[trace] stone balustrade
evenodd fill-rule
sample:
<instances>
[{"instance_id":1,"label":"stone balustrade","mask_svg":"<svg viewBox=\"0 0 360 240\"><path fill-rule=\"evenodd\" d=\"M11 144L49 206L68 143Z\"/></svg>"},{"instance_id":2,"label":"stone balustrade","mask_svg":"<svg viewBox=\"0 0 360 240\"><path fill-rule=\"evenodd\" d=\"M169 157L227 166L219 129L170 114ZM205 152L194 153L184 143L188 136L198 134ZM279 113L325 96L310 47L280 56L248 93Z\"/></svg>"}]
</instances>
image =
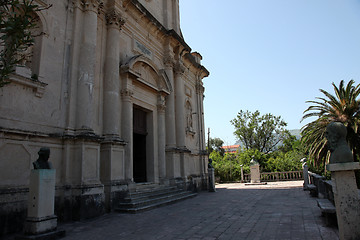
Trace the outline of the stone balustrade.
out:
<instances>
[{"instance_id":1,"label":"stone balustrade","mask_svg":"<svg viewBox=\"0 0 360 240\"><path fill-rule=\"evenodd\" d=\"M260 178L261 182L281 181L286 181L301 180L305 179L303 177L303 172L301 171L289 171L285 172L266 172L260 173ZM243 182L250 182L251 180L251 174L244 174ZM216 178L216 181L219 182L219 178Z\"/></svg>"},{"instance_id":2,"label":"stone balustrade","mask_svg":"<svg viewBox=\"0 0 360 240\"><path fill-rule=\"evenodd\" d=\"M262 182L279 181L285 181L300 180L304 179L303 176L303 172L301 171L289 171L285 172L265 172L261 173L261 180Z\"/></svg>"}]
</instances>

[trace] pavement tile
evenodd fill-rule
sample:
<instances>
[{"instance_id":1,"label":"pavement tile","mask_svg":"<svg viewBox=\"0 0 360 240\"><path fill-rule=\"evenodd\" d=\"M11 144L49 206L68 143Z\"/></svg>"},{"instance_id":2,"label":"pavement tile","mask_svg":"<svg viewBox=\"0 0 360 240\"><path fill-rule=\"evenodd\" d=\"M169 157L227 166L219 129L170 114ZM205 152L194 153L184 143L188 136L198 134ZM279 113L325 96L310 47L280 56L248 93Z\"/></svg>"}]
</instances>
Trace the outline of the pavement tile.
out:
<instances>
[{"instance_id":1,"label":"pavement tile","mask_svg":"<svg viewBox=\"0 0 360 240\"><path fill-rule=\"evenodd\" d=\"M110 213L95 219L78 222L59 224L59 228L65 229L67 233L64 240L81 240L104 239L108 240L157 239L166 240L170 239L203 240L219 239L223 240L262 239L315 239L338 240L338 232L336 228L326 226L316 203L316 198L311 198L308 192L302 190L303 181L295 181L291 182L277 182L264 185L254 185L246 186L240 183L216 185L217 193L204 192L200 192L197 197L159 208L136 214L128 214Z\"/></svg>"}]
</instances>

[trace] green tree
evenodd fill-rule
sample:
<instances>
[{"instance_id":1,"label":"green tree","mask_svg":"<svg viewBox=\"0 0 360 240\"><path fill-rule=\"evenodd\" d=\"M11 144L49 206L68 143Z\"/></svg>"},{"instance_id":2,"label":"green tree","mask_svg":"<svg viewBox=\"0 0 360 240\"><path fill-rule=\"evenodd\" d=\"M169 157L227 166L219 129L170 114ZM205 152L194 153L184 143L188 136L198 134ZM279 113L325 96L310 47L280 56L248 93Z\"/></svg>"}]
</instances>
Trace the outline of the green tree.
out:
<instances>
[{"instance_id":1,"label":"green tree","mask_svg":"<svg viewBox=\"0 0 360 240\"><path fill-rule=\"evenodd\" d=\"M230 122L234 125L235 129L234 135L244 144L245 149L257 149L264 153L268 153L276 150L278 144L286 138L290 133L284 128L288 125L283 121L280 116L275 116L269 113L262 116L258 110L253 113L249 111L241 111L236 115L238 116Z\"/></svg>"},{"instance_id":2,"label":"green tree","mask_svg":"<svg viewBox=\"0 0 360 240\"><path fill-rule=\"evenodd\" d=\"M222 147L224 143L220 138L210 138L209 141L208 145L209 149L209 151L210 153L214 151L219 152L222 156L224 153L224 149Z\"/></svg>"},{"instance_id":3,"label":"green tree","mask_svg":"<svg viewBox=\"0 0 360 240\"><path fill-rule=\"evenodd\" d=\"M18 66L28 54L26 50L33 44L35 35L32 34L32 30L36 28L36 22L33 21L35 16L34 13L48 8L49 6L45 8L38 6L40 5L35 4L33 0L1 0L0 3L0 72L0 87L2 87L9 82L8 80L9 76L14 70L15 66Z\"/></svg>"},{"instance_id":4,"label":"green tree","mask_svg":"<svg viewBox=\"0 0 360 240\"><path fill-rule=\"evenodd\" d=\"M317 97L315 101L306 101L309 103L313 104L304 111L303 120L312 117L316 117L315 120L305 125L302 130L302 141L307 147L309 154L309 158L313 160L315 165L319 166L325 164L327 157L328 149L326 145L325 132L327 125L331 122L335 121L342 122L347 128L347 139L351 149L352 149L354 155L354 159L358 159L360 151L360 141L359 136L360 132L358 127L360 122L360 111L359 113L360 101L358 98L360 93L360 85L353 85L355 84L354 80L350 80L346 86L345 85L344 80L341 80L338 88L333 82L332 84L334 89L335 95L333 95L322 89L319 91L324 94L324 97Z\"/></svg>"}]
</instances>

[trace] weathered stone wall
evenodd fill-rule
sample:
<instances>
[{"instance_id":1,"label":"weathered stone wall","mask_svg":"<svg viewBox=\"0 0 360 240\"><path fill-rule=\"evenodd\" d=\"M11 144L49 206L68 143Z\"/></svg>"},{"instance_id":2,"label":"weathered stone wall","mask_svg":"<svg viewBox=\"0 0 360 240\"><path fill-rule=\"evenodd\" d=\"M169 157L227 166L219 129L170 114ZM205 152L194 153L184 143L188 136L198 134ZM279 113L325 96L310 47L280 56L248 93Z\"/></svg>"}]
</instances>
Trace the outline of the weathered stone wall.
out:
<instances>
[{"instance_id":1,"label":"weathered stone wall","mask_svg":"<svg viewBox=\"0 0 360 240\"><path fill-rule=\"evenodd\" d=\"M189 190L200 190L207 187L207 158L204 154L205 140L203 113L203 98L204 90L202 81L209 73L201 64L199 54L191 54L191 50L180 34L178 0L114 0L81 0L73 1L37 0L40 5L53 4L48 10L39 13L38 20L43 34L35 40L32 63L18 68L10 78L11 83L0 90L0 235L21 230L26 214L27 199L30 171L41 147L50 147L50 160L56 170L56 188L55 211L60 221L75 220L97 216L113 209L130 184L134 183L134 152L136 148L133 137L133 108L141 108L146 114L146 172L146 181L164 184L173 184Z\"/></svg>"}]
</instances>

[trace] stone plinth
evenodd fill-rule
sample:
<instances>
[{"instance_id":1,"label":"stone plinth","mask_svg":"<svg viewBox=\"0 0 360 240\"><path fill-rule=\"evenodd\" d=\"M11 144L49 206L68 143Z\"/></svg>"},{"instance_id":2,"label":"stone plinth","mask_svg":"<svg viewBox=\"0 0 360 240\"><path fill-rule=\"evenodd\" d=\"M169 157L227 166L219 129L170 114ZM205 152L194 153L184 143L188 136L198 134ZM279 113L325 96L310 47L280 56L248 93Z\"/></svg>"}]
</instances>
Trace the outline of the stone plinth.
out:
<instances>
[{"instance_id":1,"label":"stone plinth","mask_svg":"<svg viewBox=\"0 0 360 240\"><path fill-rule=\"evenodd\" d=\"M333 188L335 205L339 231L339 236L341 240L348 239L360 239L360 229L358 225L360 221L360 201L356 181L354 170L360 169L360 166L358 162L349 162L347 163L341 163L329 164L326 166L327 170L331 171Z\"/></svg>"},{"instance_id":2,"label":"stone plinth","mask_svg":"<svg viewBox=\"0 0 360 240\"><path fill-rule=\"evenodd\" d=\"M250 166L251 178L251 183L260 183L260 174L259 165L257 164L252 165Z\"/></svg>"},{"instance_id":3,"label":"stone plinth","mask_svg":"<svg viewBox=\"0 0 360 240\"><path fill-rule=\"evenodd\" d=\"M308 167L305 163L303 166L303 174L304 180L303 189L306 190L307 190L307 186L309 185L309 180Z\"/></svg>"},{"instance_id":4,"label":"stone plinth","mask_svg":"<svg viewBox=\"0 0 360 240\"><path fill-rule=\"evenodd\" d=\"M19 237L16 239L37 239L40 235L42 239L51 238L64 236L66 232L62 231L56 231L57 227L57 218L54 214L55 185L56 169L37 169L31 171L30 176L30 180L27 217L25 225L25 236ZM47 236L44 238L44 234Z\"/></svg>"},{"instance_id":5,"label":"stone plinth","mask_svg":"<svg viewBox=\"0 0 360 240\"><path fill-rule=\"evenodd\" d=\"M214 168L208 168L209 185L209 192L214 192L216 191L215 186L215 179Z\"/></svg>"}]
</instances>

